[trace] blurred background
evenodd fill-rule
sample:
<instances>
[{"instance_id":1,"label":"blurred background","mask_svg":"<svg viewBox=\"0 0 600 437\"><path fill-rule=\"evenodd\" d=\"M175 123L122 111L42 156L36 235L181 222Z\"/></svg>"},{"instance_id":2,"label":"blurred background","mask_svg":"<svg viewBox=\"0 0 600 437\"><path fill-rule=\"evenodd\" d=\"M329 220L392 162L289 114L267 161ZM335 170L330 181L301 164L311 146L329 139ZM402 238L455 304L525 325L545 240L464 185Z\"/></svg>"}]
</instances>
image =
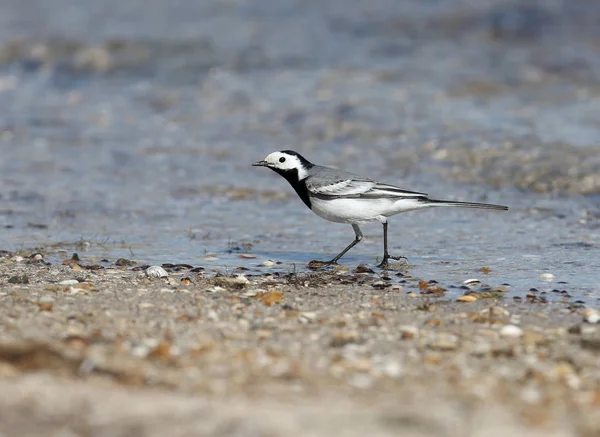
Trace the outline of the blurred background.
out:
<instances>
[{"instance_id":1,"label":"blurred background","mask_svg":"<svg viewBox=\"0 0 600 437\"><path fill-rule=\"evenodd\" d=\"M39 246L90 251L100 257L126 257L153 262L240 262L231 252L239 249L290 262L306 262L327 252L336 253L353 238L351 228L318 220L296 199L292 189L275 174L249 165L275 150L294 149L313 161L346 169L441 198L502 203L512 207L509 214L456 211L415 213L393 218L390 228L392 247L415 261L459 262L466 259L499 264L507 270L556 268L596 284L590 259L597 255L600 177L600 2L585 0L514 1L494 0L51 0L1 0L0 12L0 249L12 250ZM349 262L371 262L380 251L380 226L368 227L364 248L354 250Z\"/></svg>"}]
</instances>

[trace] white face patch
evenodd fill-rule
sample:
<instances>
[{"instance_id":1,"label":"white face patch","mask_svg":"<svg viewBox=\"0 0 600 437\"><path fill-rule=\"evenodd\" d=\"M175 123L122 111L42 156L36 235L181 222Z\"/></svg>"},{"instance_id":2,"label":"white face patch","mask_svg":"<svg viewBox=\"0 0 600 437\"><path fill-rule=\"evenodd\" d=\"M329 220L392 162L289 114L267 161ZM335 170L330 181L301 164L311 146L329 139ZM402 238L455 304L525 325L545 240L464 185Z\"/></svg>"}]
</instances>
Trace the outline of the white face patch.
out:
<instances>
[{"instance_id":1,"label":"white face patch","mask_svg":"<svg viewBox=\"0 0 600 437\"><path fill-rule=\"evenodd\" d=\"M288 154L283 152L273 152L266 157L265 160L270 168L284 170L290 170L297 169L299 181L305 178L308 176L307 171L302 164L300 160L297 156Z\"/></svg>"}]
</instances>

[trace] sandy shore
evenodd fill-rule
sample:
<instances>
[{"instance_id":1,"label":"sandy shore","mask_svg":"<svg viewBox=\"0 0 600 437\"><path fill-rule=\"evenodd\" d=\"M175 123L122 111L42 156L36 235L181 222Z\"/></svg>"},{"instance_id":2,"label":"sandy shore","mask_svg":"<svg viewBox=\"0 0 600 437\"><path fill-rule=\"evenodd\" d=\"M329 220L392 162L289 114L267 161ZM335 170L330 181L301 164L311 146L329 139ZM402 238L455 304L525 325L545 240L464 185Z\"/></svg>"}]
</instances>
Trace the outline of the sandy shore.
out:
<instances>
[{"instance_id":1,"label":"sandy shore","mask_svg":"<svg viewBox=\"0 0 600 437\"><path fill-rule=\"evenodd\" d=\"M187 266L167 266L168 277L150 278L144 268L106 262L101 269L83 261L49 265L42 260L7 253L0 261L0 391L0 435L113 435L308 436L354 435L451 436L594 436L600 434L600 371L599 367L600 335L595 324L583 323L585 309L571 302L545 303L531 295L520 302L502 296L501 290L471 291L465 287L459 291L474 297L463 303L445 296L445 284L426 283L404 271L374 272L344 269L294 275L277 273L244 277Z\"/></svg>"}]
</instances>

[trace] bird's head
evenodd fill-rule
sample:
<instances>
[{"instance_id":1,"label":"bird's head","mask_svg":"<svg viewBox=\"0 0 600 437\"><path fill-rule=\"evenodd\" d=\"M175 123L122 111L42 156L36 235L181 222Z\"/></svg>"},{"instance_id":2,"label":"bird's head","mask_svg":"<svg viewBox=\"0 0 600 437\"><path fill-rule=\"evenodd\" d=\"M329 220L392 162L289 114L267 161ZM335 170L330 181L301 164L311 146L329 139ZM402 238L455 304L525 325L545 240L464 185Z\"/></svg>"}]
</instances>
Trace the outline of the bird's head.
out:
<instances>
[{"instance_id":1,"label":"bird's head","mask_svg":"<svg viewBox=\"0 0 600 437\"><path fill-rule=\"evenodd\" d=\"M297 172L297 179L302 180L308 176L308 171L313 165L302 156L296 152L288 150L275 152L269 154L264 160L253 163L253 166L263 166L271 169L282 175L288 175Z\"/></svg>"}]
</instances>

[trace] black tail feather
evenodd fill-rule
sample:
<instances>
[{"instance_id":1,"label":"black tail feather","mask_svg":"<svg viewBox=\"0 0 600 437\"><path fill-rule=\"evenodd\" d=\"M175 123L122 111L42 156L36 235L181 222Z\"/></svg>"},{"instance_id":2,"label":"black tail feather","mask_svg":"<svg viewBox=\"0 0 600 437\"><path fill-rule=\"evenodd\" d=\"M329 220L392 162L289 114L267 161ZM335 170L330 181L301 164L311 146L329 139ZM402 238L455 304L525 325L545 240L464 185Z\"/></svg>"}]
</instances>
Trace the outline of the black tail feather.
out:
<instances>
[{"instance_id":1,"label":"black tail feather","mask_svg":"<svg viewBox=\"0 0 600 437\"><path fill-rule=\"evenodd\" d=\"M441 206L458 207L475 208L495 210L506 210L510 209L506 206L491 204L480 203L470 202L446 201L428 199L427 203L433 204L430 206Z\"/></svg>"}]
</instances>

